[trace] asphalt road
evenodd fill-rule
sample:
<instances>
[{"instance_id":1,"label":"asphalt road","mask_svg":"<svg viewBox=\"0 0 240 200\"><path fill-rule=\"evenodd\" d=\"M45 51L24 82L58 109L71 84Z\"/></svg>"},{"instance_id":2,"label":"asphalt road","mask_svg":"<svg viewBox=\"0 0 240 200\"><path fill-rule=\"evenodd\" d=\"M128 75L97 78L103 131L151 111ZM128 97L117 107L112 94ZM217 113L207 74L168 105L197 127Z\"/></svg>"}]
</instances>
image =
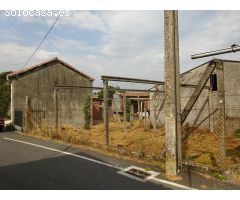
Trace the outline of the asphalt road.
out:
<instances>
[{"instance_id":1,"label":"asphalt road","mask_svg":"<svg viewBox=\"0 0 240 200\"><path fill-rule=\"evenodd\" d=\"M22 135L14 132L2 132L0 135L0 189L62 189L79 189L77 190L86 189L100 189L104 190L107 189L144 190L152 190L167 189L165 186L148 182L141 182L130 178L120 174L118 174L119 169L102 164L100 159L86 154L80 151L76 148L72 148L66 145L56 143ZM67 152L73 153L77 155L84 156L91 160L88 160L54 151L36 146L30 145L30 143ZM9 138L29 143L28 144L6 139ZM100 161L100 163L91 161L92 159Z\"/></svg>"}]
</instances>

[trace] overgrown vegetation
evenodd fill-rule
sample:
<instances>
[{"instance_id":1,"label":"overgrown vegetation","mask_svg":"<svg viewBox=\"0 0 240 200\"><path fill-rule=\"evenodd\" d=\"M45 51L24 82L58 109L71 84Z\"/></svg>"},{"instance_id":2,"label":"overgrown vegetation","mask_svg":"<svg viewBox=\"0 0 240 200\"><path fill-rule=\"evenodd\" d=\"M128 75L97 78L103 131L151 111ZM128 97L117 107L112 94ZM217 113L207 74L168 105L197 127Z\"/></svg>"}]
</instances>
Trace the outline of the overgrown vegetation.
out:
<instances>
[{"instance_id":1,"label":"overgrown vegetation","mask_svg":"<svg viewBox=\"0 0 240 200\"><path fill-rule=\"evenodd\" d=\"M121 88L117 86L116 87L112 86L108 86L108 98L111 99L112 99L115 92ZM99 99L103 99L103 90L100 90L97 94L97 95ZM110 100L109 100L109 104L110 106L112 101Z\"/></svg>"},{"instance_id":2,"label":"overgrown vegetation","mask_svg":"<svg viewBox=\"0 0 240 200\"><path fill-rule=\"evenodd\" d=\"M11 97L11 92L10 85L7 81L7 77L6 79L7 74L11 73L9 72L2 72L4 73L0 73L0 103L1 101L0 106L0 116L4 117L8 117L8 113L10 105Z\"/></svg>"},{"instance_id":3,"label":"overgrown vegetation","mask_svg":"<svg viewBox=\"0 0 240 200\"><path fill-rule=\"evenodd\" d=\"M10 124L6 124L5 129L7 131L14 131L15 129L14 125L12 124L14 123L8 123Z\"/></svg>"},{"instance_id":4,"label":"overgrown vegetation","mask_svg":"<svg viewBox=\"0 0 240 200\"><path fill-rule=\"evenodd\" d=\"M85 123L84 126L85 129L90 129L91 117L91 97L89 96L87 96L85 100L83 110Z\"/></svg>"}]
</instances>

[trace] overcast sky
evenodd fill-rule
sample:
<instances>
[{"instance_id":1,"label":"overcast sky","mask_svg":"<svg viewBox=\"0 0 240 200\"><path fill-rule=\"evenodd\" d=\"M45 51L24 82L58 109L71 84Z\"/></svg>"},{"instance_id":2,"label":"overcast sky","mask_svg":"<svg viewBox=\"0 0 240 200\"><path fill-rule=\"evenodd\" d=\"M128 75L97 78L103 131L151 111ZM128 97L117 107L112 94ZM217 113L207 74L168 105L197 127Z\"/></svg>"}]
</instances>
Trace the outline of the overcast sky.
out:
<instances>
[{"instance_id":1,"label":"overcast sky","mask_svg":"<svg viewBox=\"0 0 240 200\"><path fill-rule=\"evenodd\" d=\"M28 65L36 64L39 62L56 56L73 65L84 72L96 78L95 85L101 86L100 75L107 75L124 76L157 80L164 80L163 23L163 11L71 11L70 17L61 17L52 31L40 49ZM211 58L195 60L190 60L190 55L206 51L230 47L233 43L240 44L240 27L239 23L240 19L240 11L179 11L179 18L180 44L180 62L181 72L183 72L211 59ZM0 14L0 71L16 70L21 68L44 36L55 19L54 17L8 17ZM240 53L217 56L220 58L239 60Z\"/></svg>"}]
</instances>

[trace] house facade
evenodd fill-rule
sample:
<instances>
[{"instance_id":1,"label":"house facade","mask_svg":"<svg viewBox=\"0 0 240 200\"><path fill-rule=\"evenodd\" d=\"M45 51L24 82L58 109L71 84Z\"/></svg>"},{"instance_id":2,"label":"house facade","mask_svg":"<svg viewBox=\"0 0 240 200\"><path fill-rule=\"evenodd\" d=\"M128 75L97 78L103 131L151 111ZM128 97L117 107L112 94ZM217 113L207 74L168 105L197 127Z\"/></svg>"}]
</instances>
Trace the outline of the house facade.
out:
<instances>
[{"instance_id":1,"label":"house facade","mask_svg":"<svg viewBox=\"0 0 240 200\"><path fill-rule=\"evenodd\" d=\"M27 95L31 100L31 105L33 110L40 110L43 114L44 120L47 124L52 125L54 124L54 100L53 96L54 90L54 86L60 85L63 86L84 86L91 87L93 83L94 79L88 75L80 71L69 64L58 58L49 60L22 70L16 71L8 75L8 79L11 84L11 120L18 128L22 128L24 123L25 100ZM85 89L58 89L58 116L59 124L80 125L84 124L84 118L82 110L86 96L91 95L92 91Z\"/></svg>"}]
</instances>

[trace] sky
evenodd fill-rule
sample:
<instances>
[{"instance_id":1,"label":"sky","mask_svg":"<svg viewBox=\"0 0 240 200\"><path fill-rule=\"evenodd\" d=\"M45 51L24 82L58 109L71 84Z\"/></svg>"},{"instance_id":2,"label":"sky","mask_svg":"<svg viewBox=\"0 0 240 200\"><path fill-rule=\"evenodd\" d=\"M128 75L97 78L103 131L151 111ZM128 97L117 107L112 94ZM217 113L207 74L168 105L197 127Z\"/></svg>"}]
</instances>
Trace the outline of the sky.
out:
<instances>
[{"instance_id":1,"label":"sky","mask_svg":"<svg viewBox=\"0 0 240 200\"><path fill-rule=\"evenodd\" d=\"M101 75L122 76L164 81L164 64L163 11L148 11L70 11L70 16L60 17L54 28L48 36L39 50L30 61L28 65L29 66L54 57L58 57L84 72L95 78L94 86L102 86ZM190 56L197 53L230 47L233 44L240 44L239 38L240 30L240 11L179 11L179 30L180 52L180 65L181 73L211 59L211 57L202 59L192 60ZM0 18L0 72L21 69L36 47L49 29L56 17L9 17L1 13ZM215 58L219 58L239 60L240 53L232 53L230 54L215 56Z\"/></svg>"}]
</instances>

